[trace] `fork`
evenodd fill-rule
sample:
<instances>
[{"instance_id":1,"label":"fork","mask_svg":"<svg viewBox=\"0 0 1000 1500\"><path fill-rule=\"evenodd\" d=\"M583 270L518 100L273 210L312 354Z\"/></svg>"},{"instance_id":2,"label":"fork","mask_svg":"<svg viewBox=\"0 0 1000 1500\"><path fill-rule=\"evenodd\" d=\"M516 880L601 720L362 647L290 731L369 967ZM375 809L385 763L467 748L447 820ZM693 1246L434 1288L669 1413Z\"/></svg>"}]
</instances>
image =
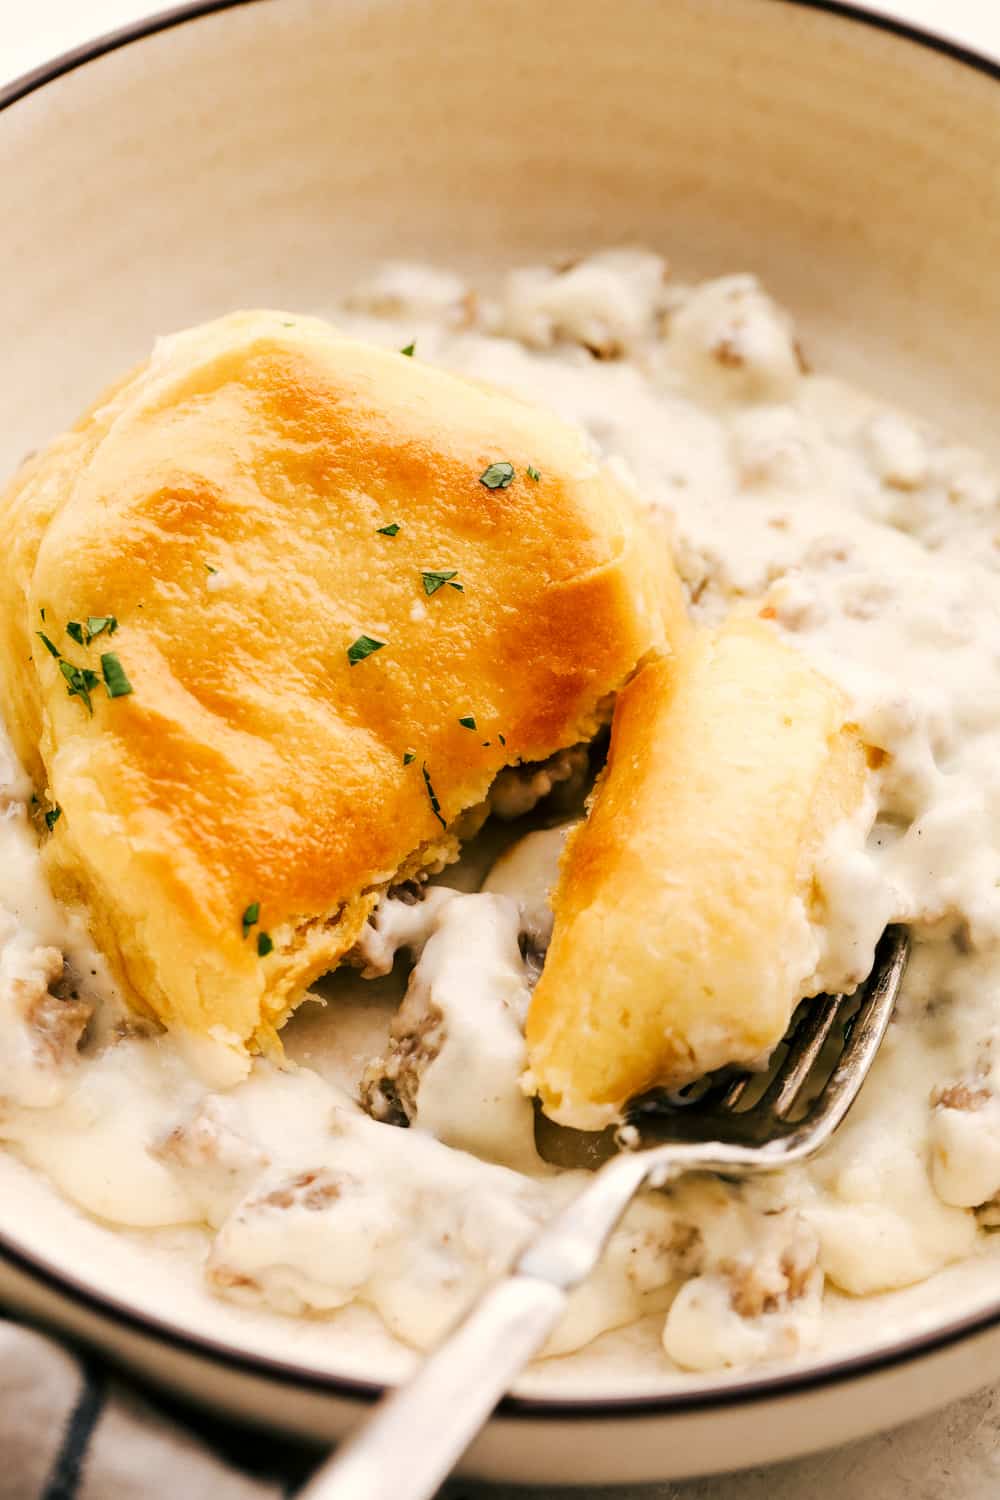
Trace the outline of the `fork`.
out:
<instances>
[{"instance_id":1,"label":"fork","mask_svg":"<svg viewBox=\"0 0 1000 1500\"><path fill-rule=\"evenodd\" d=\"M858 1094L888 1026L908 955L908 939L902 928L889 927L880 940L869 979L852 995L821 996L798 1009L784 1052L756 1101L744 1103L755 1076L747 1072L710 1082L700 1093L647 1097L628 1115L642 1145L610 1157L582 1192L547 1224L520 1254L509 1273L486 1290L406 1384L382 1399L370 1420L310 1481L298 1500L431 1500L517 1375L545 1343L564 1310L570 1292L594 1270L613 1231L636 1193L643 1187L659 1188L690 1170L717 1172L731 1178L778 1169L811 1157L830 1139ZM838 1034L841 1049L817 1091L811 1089Z\"/></svg>"}]
</instances>

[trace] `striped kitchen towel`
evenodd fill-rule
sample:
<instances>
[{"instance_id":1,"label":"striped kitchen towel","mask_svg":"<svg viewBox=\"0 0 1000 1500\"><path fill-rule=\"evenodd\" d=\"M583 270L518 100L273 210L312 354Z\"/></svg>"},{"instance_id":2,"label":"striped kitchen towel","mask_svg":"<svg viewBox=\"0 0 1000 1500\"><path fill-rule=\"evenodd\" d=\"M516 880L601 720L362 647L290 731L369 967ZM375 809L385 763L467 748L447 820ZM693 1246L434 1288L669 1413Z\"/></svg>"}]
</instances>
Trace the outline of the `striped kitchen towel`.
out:
<instances>
[{"instance_id":1,"label":"striped kitchen towel","mask_svg":"<svg viewBox=\"0 0 1000 1500\"><path fill-rule=\"evenodd\" d=\"M37 1330L0 1316L0 1500L291 1500L324 1455L304 1444L227 1422L220 1417L176 1404L158 1393L140 1397L128 1376L112 1372L95 1356L78 1352ZM458 1480L445 1487L438 1500L475 1500L479 1488ZM489 1500L514 1500L506 1491L489 1490ZM529 1493L518 1491L516 1500L531 1500ZM535 1492L538 1500L554 1500Z\"/></svg>"},{"instance_id":2,"label":"striped kitchen towel","mask_svg":"<svg viewBox=\"0 0 1000 1500\"><path fill-rule=\"evenodd\" d=\"M256 1477L190 1430L154 1409L100 1367L40 1333L17 1323L0 1320L0 1500L175 1500L276 1500L298 1487L310 1462L308 1454L285 1465L286 1475L279 1481L283 1444L266 1439L273 1461L268 1478ZM262 1444L244 1433L237 1438L249 1465Z\"/></svg>"},{"instance_id":3,"label":"striped kitchen towel","mask_svg":"<svg viewBox=\"0 0 1000 1500\"><path fill-rule=\"evenodd\" d=\"M127 1381L32 1329L0 1318L0 1500L281 1500L295 1495L317 1461L316 1451L185 1409L179 1412L158 1396L147 1401L137 1396ZM847 1500L994 1500L1000 1495L1000 1390L997 1386L897 1430L852 1445L782 1465L711 1478L658 1485L594 1490L486 1488L458 1478L447 1485L438 1500L691 1500L812 1500L821 1495Z\"/></svg>"}]
</instances>

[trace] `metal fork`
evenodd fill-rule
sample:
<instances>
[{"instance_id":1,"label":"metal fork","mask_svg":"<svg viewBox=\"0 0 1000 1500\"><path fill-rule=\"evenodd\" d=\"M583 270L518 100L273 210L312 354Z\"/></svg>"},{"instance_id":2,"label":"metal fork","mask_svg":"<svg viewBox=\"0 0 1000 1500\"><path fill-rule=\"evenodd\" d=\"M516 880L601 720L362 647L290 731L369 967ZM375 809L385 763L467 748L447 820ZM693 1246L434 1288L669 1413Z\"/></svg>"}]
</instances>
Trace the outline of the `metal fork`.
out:
<instances>
[{"instance_id":1,"label":"metal fork","mask_svg":"<svg viewBox=\"0 0 1000 1500\"><path fill-rule=\"evenodd\" d=\"M684 1095L646 1100L630 1114L643 1148L621 1151L600 1167L587 1187L530 1242L506 1276L488 1288L406 1385L383 1398L363 1429L326 1464L300 1494L300 1500L431 1500L516 1376L543 1345L562 1315L569 1293L593 1271L613 1231L636 1193L643 1187L658 1188L687 1171L700 1170L736 1177L777 1169L810 1157L834 1134L857 1095L888 1026L909 951L904 930L890 927L879 944L871 976L854 995L825 996L802 1004L782 1056L756 1101L740 1109L746 1093L754 1094L754 1075L745 1073L713 1083L685 1104ZM842 1026L839 1054L816 1092L821 1055L836 1043L838 1024Z\"/></svg>"}]
</instances>

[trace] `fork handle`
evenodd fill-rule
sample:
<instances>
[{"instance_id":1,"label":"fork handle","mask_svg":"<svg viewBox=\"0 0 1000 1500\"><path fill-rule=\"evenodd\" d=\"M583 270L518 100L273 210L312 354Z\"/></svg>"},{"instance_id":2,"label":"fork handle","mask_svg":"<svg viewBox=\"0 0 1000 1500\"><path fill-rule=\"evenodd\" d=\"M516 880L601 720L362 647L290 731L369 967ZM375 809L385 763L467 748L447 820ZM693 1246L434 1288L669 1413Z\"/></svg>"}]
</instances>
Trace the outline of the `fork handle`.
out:
<instances>
[{"instance_id":1,"label":"fork handle","mask_svg":"<svg viewBox=\"0 0 1000 1500\"><path fill-rule=\"evenodd\" d=\"M503 1278L484 1294L469 1313L404 1386L381 1400L361 1431L328 1461L300 1494L297 1500L431 1500L503 1395L509 1384L543 1345L564 1309L568 1293L548 1282L516 1275Z\"/></svg>"},{"instance_id":2,"label":"fork handle","mask_svg":"<svg viewBox=\"0 0 1000 1500\"><path fill-rule=\"evenodd\" d=\"M570 1291L594 1269L615 1226L648 1174L648 1166L638 1155L615 1157L597 1172L583 1192L537 1235L508 1275L491 1286L403 1387L383 1398L361 1431L328 1460L299 1495L298 1500L431 1500L517 1375L544 1344L562 1314Z\"/></svg>"}]
</instances>

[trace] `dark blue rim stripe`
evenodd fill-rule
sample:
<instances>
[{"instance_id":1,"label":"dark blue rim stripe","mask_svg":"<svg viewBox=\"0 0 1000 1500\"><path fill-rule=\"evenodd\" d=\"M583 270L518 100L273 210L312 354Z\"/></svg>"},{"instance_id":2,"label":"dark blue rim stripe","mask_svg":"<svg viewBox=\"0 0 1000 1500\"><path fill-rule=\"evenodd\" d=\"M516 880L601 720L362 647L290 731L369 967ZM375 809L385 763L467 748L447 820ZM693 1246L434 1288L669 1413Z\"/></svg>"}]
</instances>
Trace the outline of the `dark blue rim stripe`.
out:
<instances>
[{"instance_id":1,"label":"dark blue rim stripe","mask_svg":"<svg viewBox=\"0 0 1000 1500\"><path fill-rule=\"evenodd\" d=\"M192 0L187 4L158 12L135 23L97 37L27 72L0 89L0 111L75 69L110 52L198 18L263 0ZM1000 81L1000 62L953 41L894 18L863 10L845 0L767 0L767 3L786 3L802 9L819 11L904 39Z\"/></svg>"},{"instance_id":2,"label":"dark blue rim stripe","mask_svg":"<svg viewBox=\"0 0 1000 1500\"><path fill-rule=\"evenodd\" d=\"M811 1370L754 1377L708 1391L679 1391L666 1395L612 1397L589 1401L506 1397L499 1409L501 1416L535 1421L616 1420L705 1411L803 1394L850 1379L866 1377L925 1356L1000 1325L1000 1300L992 1309L957 1320L938 1330L899 1342L875 1353L844 1358ZM181 1351L244 1374L357 1402L374 1402L384 1389L378 1384L305 1370L268 1356L238 1350L224 1342L188 1332L157 1317L140 1313L20 1248L0 1230L0 1254L15 1267L86 1310ZM0 111L64 75L105 54L198 18L262 0L196 0L191 4L164 11L81 46L24 75L0 91ZM796 5L896 36L1000 82L1000 62L901 21L868 12L841 0L760 0L764 3Z\"/></svg>"},{"instance_id":3,"label":"dark blue rim stripe","mask_svg":"<svg viewBox=\"0 0 1000 1500\"><path fill-rule=\"evenodd\" d=\"M995 80L1000 82L1000 61L936 34L904 21L865 10L845 0L772 0L772 3L792 4L804 9L820 11L845 20L860 23L872 29L879 30L921 46L985 74ZM0 108L3 101L0 93Z\"/></svg>"},{"instance_id":4,"label":"dark blue rim stripe","mask_svg":"<svg viewBox=\"0 0 1000 1500\"><path fill-rule=\"evenodd\" d=\"M0 90L0 110L5 109L62 76L106 54L193 20L242 5L261 2L258 0L192 0L192 3L157 12L137 22L98 36L44 63L15 79Z\"/></svg>"}]
</instances>

